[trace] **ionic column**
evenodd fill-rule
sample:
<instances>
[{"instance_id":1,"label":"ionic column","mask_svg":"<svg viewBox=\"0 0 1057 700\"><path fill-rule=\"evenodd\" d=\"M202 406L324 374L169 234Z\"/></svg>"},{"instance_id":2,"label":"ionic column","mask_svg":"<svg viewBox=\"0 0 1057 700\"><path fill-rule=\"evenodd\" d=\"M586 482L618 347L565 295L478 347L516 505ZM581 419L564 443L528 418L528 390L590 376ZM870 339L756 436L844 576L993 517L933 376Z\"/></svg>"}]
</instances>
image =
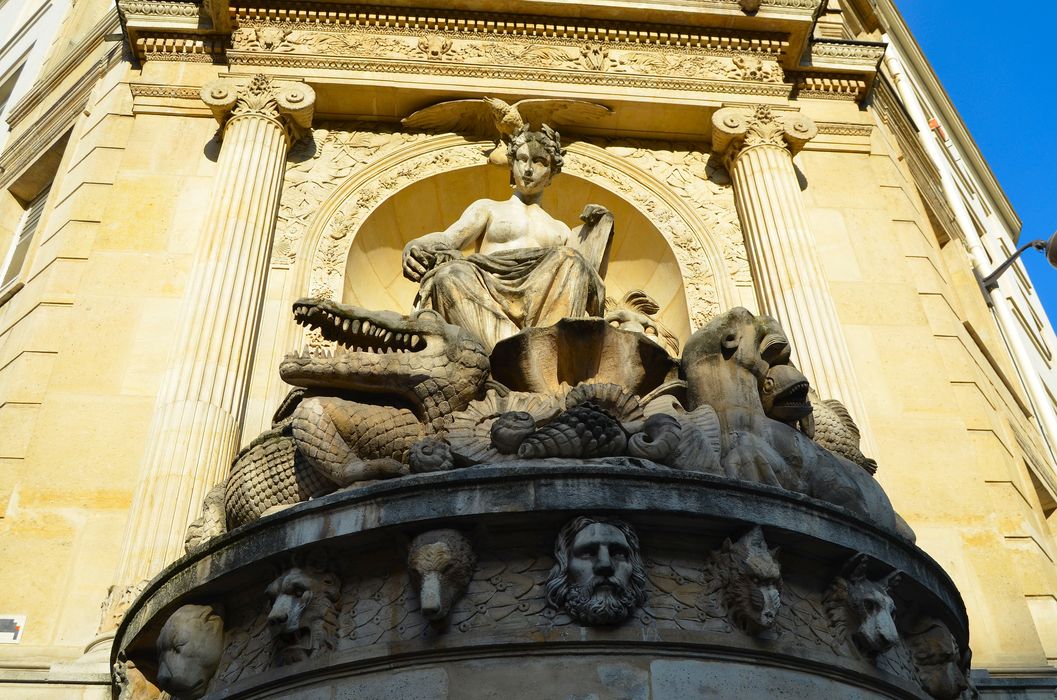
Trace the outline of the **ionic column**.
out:
<instances>
[{"instance_id":1,"label":"ionic column","mask_svg":"<svg viewBox=\"0 0 1057 700\"><path fill-rule=\"evenodd\" d=\"M863 451L869 456L873 449L866 426L866 414L842 327L809 228L793 157L818 132L813 122L803 115L780 116L764 105L752 111L724 108L713 115L713 151L723 159L732 179L737 210L741 221L760 311L779 320L791 340L796 365L802 370L823 399L840 399L855 419L864 438Z\"/></svg>"},{"instance_id":2,"label":"ionic column","mask_svg":"<svg viewBox=\"0 0 1057 700\"><path fill-rule=\"evenodd\" d=\"M126 531L117 582L120 587L137 586L183 553L184 530L197 517L205 492L225 476L237 448L258 329L288 147L310 127L315 96L311 88L301 83L274 82L259 74L245 84L222 78L205 84L200 95L220 123L223 140L203 235L199 239L172 352L157 400L144 459Z\"/></svg>"}]
</instances>

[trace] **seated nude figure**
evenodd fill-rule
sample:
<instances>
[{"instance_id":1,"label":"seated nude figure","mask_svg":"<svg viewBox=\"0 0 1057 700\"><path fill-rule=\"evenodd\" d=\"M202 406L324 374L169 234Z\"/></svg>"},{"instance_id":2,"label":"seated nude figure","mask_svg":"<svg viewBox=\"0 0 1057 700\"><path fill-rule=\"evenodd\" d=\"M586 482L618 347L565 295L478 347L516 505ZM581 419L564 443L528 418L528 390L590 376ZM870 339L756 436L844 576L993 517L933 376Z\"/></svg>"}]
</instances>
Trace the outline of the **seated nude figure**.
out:
<instances>
[{"instance_id":1,"label":"seated nude figure","mask_svg":"<svg viewBox=\"0 0 1057 700\"><path fill-rule=\"evenodd\" d=\"M538 133L525 128L513 136L508 151L514 195L506 201L484 199L473 202L456 222L442 232L431 233L410 241L403 250L403 273L409 280L422 282L414 307L435 310L448 322L462 327L476 336L489 351L497 342L531 326L548 326L565 317L601 316L605 297L604 285L597 269L573 246L571 229L545 212L538 202L553 177L561 171L562 157L558 132L544 125ZM464 258L460 249L477 241L479 252Z\"/></svg>"}]
</instances>

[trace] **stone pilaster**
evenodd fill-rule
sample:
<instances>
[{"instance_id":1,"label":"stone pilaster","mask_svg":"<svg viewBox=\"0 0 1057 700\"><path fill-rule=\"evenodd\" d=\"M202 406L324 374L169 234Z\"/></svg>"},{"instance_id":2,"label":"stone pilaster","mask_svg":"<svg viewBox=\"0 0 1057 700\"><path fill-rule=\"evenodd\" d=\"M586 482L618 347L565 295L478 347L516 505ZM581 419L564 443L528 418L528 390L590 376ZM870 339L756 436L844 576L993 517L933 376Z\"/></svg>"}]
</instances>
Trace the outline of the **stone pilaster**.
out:
<instances>
[{"instance_id":1,"label":"stone pilaster","mask_svg":"<svg viewBox=\"0 0 1057 700\"><path fill-rule=\"evenodd\" d=\"M307 84L272 81L260 74L245 84L226 79L213 80L202 88L201 95L221 125L223 141L204 231L200 237L170 359L157 400L148 443L127 526L115 597L153 575L183 553L184 530L196 518L206 491L224 477L237 448L259 321L288 148L310 127L315 96Z\"/></svg>"},{"instance_id":2,"label":"stone pilaster","mask_svg":"<svg viewBox=\"0 0 1057 700\"><path fill-rule=\"evenodd\" d=\"M818 132L811 118L799 114L781 115L762 105L753 111L724 108L713 115L713 150L722 158L732 178L736 204L742 226L761 313L776 317L792 341L794 360L823 399L839 399L854 417L863 435L863 451L872 452L866 414L843 331L816 250L816 243L809 229L793 157Z\"/></svg>"}]
</instances>

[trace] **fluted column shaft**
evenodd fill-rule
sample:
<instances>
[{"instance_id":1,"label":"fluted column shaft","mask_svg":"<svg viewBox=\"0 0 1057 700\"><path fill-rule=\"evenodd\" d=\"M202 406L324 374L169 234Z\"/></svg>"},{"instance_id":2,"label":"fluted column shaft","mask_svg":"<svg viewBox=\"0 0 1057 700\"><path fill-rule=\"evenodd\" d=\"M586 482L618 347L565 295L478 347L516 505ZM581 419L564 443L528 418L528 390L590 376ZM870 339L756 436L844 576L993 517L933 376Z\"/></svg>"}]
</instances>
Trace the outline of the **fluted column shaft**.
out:
<instances>
[{"instance_id":1,"label":"fluted column shaft","mask_svg":"<svg viewBox=\"0 0 1057 700\"><path fill-rule=\"evenodd\" d=\"M776 317L791 340L795 362L823 399L840 399L855 419L863 436L863 452L872 453L872 443L866 425L867 417L848 347L808 223L792 157L818 132L813 122L803 115L781 117L764 106L752 112L733 109L720 109L713 117L713 148L723 158L731 176L761 313Z\"/></svg>"},{"instance_id":2,"label":"fluted column shaft","mask_svg":"<svg viewBox=\"0 0 1057 700\"><path fill-rule=\"evenodd\" d=\"M184 530L196 518L206 491L225 476L237 447L258 328L286 158L291 142L310 124L314 95L308 86L294 83L274 83L264 76L255 76L247 85L221 79L205 85L201 96L221 123L223 135L215 183L175 336L176 340L155 407L150 433L126 531L117 584L131 587L152 576L183 553Z\"/></svg>"}]
</instances>

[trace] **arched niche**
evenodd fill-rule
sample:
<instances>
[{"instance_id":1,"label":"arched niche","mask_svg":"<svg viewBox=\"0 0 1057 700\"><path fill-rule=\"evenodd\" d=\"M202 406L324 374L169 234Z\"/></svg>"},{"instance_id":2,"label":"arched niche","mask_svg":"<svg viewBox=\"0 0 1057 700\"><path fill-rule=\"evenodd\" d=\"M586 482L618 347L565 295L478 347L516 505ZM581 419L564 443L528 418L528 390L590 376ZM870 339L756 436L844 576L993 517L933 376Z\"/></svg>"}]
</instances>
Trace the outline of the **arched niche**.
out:
<instances>
[{"instance_id":1,"label":"arched niche","mask_svg":"<svg viewBox=\"0 0 1057 700\"><path fill-rule=\"evenodd\" d=\"M401 251L407 242L426 233L442 230L455 221L469 204L480 198L505 199L511 196L507 171L500 167L483 164L436 174L414 182L388 197L371 212L359 227L351 244L346 264L341 298L343 302L368 308L391 309L405 312L412 307L418 285L403 278L401 271ZM684 342L689 335L690 325L686 297L677 260L661 232L639 210L610 190L577 176L564 173L555 179L545 194L541 205L551 215L573 227L579 224L579 215L586 204L600 204L613 212L616 224L607 273L605 279L607 296L618 301L630 290L641 289L648 293L661 307L656 319Z\"/></svg>"},{"instance_id":2,"label":"arched niche","mask_svg":"<svg viewBox=\"0 0 1057 700\"><path fill-rule=\"evenodd\" d=\"M322 205L305 235L294 271L293 297L308 295L403 312L410 310L416 287L401 277L400 254L405 243L418 235L447 227L475 198L507 198L510 194L506 170L484 164L487 142L471 142L452 134L415 139L366 164L338 186ZM554 216L574 226L585 204L594 203L608 207L615 215L616 235L606 280L608 297L618 299L629 289L644 289L663 307L659 319L681 342L722 308L730 308L737 298L720 244L693 206L669 187L627 160L591 144L575 141L568 146L564 169L544 197L543 206ZM286 348L298 348L307 340L303 330L291 324Z\"/></svg>"}]
</instances>

